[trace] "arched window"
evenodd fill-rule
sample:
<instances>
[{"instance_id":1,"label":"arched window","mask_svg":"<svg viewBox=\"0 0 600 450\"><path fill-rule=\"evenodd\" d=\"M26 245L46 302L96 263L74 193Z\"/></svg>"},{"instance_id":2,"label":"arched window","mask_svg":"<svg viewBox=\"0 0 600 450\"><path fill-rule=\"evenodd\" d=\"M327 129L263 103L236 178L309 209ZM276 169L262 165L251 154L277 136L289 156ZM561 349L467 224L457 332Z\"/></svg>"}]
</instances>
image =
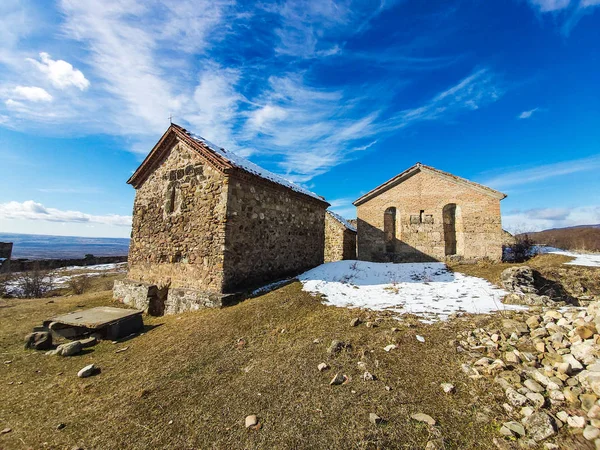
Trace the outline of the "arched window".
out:
<instances>
[{"instance_id":1,"label":"arched window","mask_svg":"<svg viewBox=\"0 0 600 450\"><path fill-rule=\"evenodd\" d=\"M395 252L396 228L396 207L390 207L385 210L384 217L384 236L385 246L386 252L391 253Z\"/></svg>"},{"instance_id":2,"label":"arched window","mask_svg":"<svg viewBox=\"0 0 600 450\"><path fill-rule=\"evenodd\" d=\"M457 254L457 215L458 209L456 204L451 203L444 206L443 211L444 238L445 246L445 255L448 256Z\"/></svg>"}]
</instances>

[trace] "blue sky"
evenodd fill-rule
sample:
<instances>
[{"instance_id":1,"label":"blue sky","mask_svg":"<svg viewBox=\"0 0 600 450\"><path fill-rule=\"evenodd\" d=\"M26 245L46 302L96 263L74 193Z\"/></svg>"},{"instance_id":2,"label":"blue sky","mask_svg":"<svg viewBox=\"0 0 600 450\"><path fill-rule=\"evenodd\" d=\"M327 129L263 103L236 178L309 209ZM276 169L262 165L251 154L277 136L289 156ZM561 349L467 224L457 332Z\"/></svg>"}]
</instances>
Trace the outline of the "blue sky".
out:
<instances>
[{"instance_id":1,"label":"blue sky","mask_svg":"<svg viewBox=\"0 0 600 450\"><path fill-rule=\"evenodd\" d=\"M600 0L331 1L323 0L260 2L220 0L61 0L2 0L0 10L0 231L89 236L128 237L134 190L124 183L173 120L210 140L325 196L335 210L350 219L356 215L350 202L418 161L490 186L509 194L502 204L504 228L522 231L600 222Z\"/></svg>"}]
</instances>

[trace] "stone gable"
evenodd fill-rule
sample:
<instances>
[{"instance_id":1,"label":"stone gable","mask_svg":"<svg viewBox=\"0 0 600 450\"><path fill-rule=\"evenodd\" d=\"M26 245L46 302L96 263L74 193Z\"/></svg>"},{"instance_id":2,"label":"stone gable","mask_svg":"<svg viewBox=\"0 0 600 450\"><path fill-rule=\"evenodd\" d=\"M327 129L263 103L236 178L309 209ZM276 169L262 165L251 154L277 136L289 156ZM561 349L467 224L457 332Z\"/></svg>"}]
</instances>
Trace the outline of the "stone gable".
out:
<instances>
[{"instance_id":1,"label":"stone gable","mask_svg":"<svg viewBox=\"0 0 600 450\"><path fill-rule=\"evenodd\" d=\"M362 260L403 262L408 261L442 261L449 257L473 260L486 258L497 261L502 257L502 233L500 211L500 196L489 195L486 191L428 170L418 170L404 180L359 203L357 207L358 224L358 258Z\"/></svg>"},{"instance_id":2,"label":"stone gable","mask_svg":"<svg viewBox=\"0 0 600 450\"><path fill-rule=\"evenodd\" d=\"M346 226L335 217L328 211L325 217L325 248L324 261L327 262L356 259L356 232Z\"/></svg>"}]
</instances>

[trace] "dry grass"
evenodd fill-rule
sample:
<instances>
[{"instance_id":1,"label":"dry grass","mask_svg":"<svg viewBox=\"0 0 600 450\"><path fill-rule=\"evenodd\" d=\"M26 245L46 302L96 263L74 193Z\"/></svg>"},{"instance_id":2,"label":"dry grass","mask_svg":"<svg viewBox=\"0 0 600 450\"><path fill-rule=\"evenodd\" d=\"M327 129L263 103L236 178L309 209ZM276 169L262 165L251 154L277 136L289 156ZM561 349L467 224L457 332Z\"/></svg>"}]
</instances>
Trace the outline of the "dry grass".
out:
<instances>
[{"instance_id":1,"label":"dry grass","mask_svg":"<svg viewBox=\"0 0 600 450\"><path fill-rule=\"evenodd\" d=\"M460 327L473 327L473 322L413 326L384 316L377 328L349 327L349 322L356 314L366 320L368 313L325 306L293 284L229 308L157 318L146 318L146 333L123 343L102 342L82 355L69 358L52 357L22 348L22 337L44 319L82 306L89 307L111 303L110 291L97 291L82 295L33 300L0 300L0 360L13 362L0 365L0 428L11 427L13 432L0 436L1 449L42 448L70 448L76 444L88 449L205 448L225 449L306 448L310 449L423 448L430 434L427 427L409 419L411 412L427 412L438 421L449 449L490 449L498 425L491 421L476 421L476 415L486 409L489 417L502 417L501 392L487 382L472 382L460 372L460 358L448 342ZM352 348L333 358L325 350L333 338L351 343ZM89 362L101 367L102 373L89 379L77 379L76 372ZM257 414L263 427L257 431L247 431L242 423L247 414ZM331 387L328 383L337 370L351 377L349 385ZM364 361L378 381L362 381L358 361ZM367 419L371 411L387 419L387 424L375 427ZM445 395L438 384L451 381L458 388L455 395ZM321 374L316 367L323 360L333 367ZM395 342L400 348L387 354L382 347ZM418 333L427 339L421 345L414 336ZM60 422L67 425L63 430L55 429ZM114 351L126 346L128 350L118 354ZM238 339L247 343L239 347Z\"/></svg>"},{"instance_id":2,"label":"dry grass","mask_svg":"<svg viewBox=\"0 0 600 450\"><path fill-rule=\"evenodd\" d=\"M536 270L548 284L558 284L570 295L575 297L584 296L600 296L600 268L569 265L563 265L575 258L556 254L541 254L523 263L503 263L499 264L482 262L475 264L468 264L452 263L448 265L454 271L486 279L495 285L500 285L501 274L506 268L525 265L529 266Z\"/></svg>"}]
</instances>

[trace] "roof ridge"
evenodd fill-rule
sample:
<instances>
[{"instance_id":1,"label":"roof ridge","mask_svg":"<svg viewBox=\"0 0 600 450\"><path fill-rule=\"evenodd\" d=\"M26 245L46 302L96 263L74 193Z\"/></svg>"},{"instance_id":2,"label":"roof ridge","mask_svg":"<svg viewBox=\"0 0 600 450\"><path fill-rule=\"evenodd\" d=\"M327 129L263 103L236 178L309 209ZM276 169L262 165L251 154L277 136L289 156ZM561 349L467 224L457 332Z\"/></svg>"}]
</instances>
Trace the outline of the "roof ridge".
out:
<instances>
[{"instance_id":1,"label":"roof ridge","mask_svg":"<svg viewBox=\"0 0 600 450\"><path fill-rule=\"evenodd\" d=\"M353 202L353 205L358 206L374 196L380 191L384 191L393 186L398 182L400 182L403 177L411 175L412 172L425 169L435 173L452 179L457 182L466 184L472 187L483 191L488 194L498 198L501 200L506 197L506 194L488 187L479 183L471 181L448 172L417 162L417 163L366 193Z\"/></svg>"}]
</instances>

